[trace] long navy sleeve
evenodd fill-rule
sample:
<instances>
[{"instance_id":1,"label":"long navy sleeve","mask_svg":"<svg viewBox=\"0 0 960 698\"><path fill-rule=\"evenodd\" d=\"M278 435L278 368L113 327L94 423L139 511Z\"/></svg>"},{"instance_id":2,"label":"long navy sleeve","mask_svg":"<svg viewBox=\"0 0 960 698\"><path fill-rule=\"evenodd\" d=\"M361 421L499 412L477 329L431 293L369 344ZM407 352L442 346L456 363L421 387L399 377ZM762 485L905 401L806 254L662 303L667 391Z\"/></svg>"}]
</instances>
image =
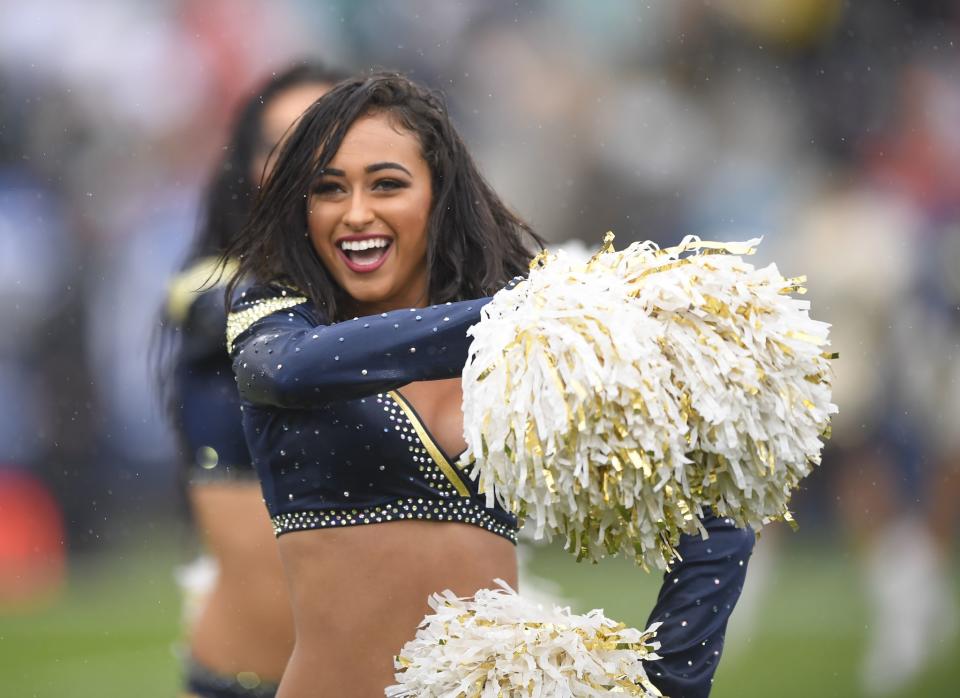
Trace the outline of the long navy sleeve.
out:
<instances>
[{"instance_id":1,"label":"long navy sleeve","mask_svg":"<svg viewBox=\"0 0 960 698\"><path fill-rule=\"evenodd\" d=\"M293 409L306 409L395 389L410 382L455 377L462 373L471 341L466 334L468 328L479 321L481 308L491 299L487 298L441 304L423 308L397 310L331 324L325 323L309 302L288 289L268 286L250 290L234 307L228 323L228 336L240 393L244 400L254 404Z\"/></svg>"},{"instance_id":2,"label":"long navy sleeve","mask_svg":"<svg viewBox=\"0 0 960 698\"><path fill-rule=\"evenodd\" d=\"M179 342L172 366L172 415L189 481L196 482L254 475L242 427L240 402L230 360L223 343L227 317L222 284L200 289L214 274L218 264L217 260L201 259L172 280L169 287L166 320L178 330Z\"/></svg>"},{"instance_id":3,"label":"long navy sleeve","mask_svg":"<svg viewBox=\"0 0 960 698\"><path fill-rule=\"evenodd\" d=\"M752 530L736 528L730 519L723 519L710 515L702 521L710 536L706 539L687 535L682 536L678 550L682 558L664 576L663 586L647 623L662 622L657 635L662 659L648 664L648 676L663 694L672 698L706 698L709 694L722 651L727 623L742 590L748 562L754 546L755 536Z\"/></svg>"},{"instance_id":4,"label":"long navy sleeve","mask_svg":"<svg viewBox=\"0 0 960 698\"><path fill-rule=\"evenodd\" d=\"M226 325L227 312L224 301L222 288L216 287L196 293L180 325L181 335L181 361L196 363L212 359L227 360L228 357L223 344L223 338Z\"/></svg>"}]
</instances>

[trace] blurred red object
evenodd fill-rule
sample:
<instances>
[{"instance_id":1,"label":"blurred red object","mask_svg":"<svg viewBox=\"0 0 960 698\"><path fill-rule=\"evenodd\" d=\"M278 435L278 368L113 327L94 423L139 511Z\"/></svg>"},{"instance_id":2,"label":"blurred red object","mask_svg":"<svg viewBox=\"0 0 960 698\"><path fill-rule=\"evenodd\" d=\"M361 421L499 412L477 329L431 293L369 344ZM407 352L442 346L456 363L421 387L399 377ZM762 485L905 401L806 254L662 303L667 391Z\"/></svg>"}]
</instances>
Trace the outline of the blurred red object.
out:
<instances>
[{"instance_id":1,"label":"blurred red object","mask_svg":"<svg viewBox=\"0 0 960 698\"><path fill-rule=\"evenodd\" d=\"M0 467L0 610L12 610L40 605L53 600L63 586L65 574L65 552L62 517L59 507L47 488L40 480L26 472Z\"/></svg>"}]
</instances>

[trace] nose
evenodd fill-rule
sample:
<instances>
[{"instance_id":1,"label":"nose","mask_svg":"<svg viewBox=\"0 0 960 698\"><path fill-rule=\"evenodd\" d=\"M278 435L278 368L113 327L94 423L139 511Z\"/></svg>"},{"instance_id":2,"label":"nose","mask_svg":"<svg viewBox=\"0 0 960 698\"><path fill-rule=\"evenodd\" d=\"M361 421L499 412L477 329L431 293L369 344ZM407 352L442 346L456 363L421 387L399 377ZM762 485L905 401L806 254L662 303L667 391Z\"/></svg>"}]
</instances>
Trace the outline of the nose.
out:
<instances>
[{"instance_id":1,"label":"nose","mask_svg":"<svg viewBox=\"0 0 960 698\"><path fill-rule=\"evenodd\" d=\"M372 223L375 217L368 198L361 188L357 188L351 197L349 207L345 213L343 219L343 223L350 229L358 232L362 230Z\"/></svg>"}]
</instances>

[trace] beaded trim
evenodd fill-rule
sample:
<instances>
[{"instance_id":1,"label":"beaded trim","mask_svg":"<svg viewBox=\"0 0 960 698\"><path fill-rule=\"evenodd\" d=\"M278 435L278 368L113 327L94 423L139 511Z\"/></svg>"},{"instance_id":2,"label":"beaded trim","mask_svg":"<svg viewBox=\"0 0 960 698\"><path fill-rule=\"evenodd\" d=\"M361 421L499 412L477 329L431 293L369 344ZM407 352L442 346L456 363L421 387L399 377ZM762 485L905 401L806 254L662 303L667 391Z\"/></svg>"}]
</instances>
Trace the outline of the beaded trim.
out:
<instances>
[{"instance_id":1,"label":"beaded trim","mask_svg":"<svg viewBox=\"0 0 960 698\"><path fill-rule=\"evenodd\" d=\"M444 494L452 494L454 490L462 497L470 497L470 492L454 468L448 461L414 411L411 405L397 391L390 391L387 395L391 402L386 404L383 394L377 394L377 403L382 405L385 412L402 439L409 442L408 448L419 471L424 473L429 483L438 489L443 485ZM426 466L430 459L438 472L429 472ZM400 421L400 414L404 419Z\"/></svg>"},{"instance_id":2,"label":"beaded trim","mask_svg":"<svg viewBox=\"0 0 960 698\"><path fill-rule=\"evenodd\" d=\"M233 312L228 315L227 322L227 349L232 353L234 343L238 336L259 320L268 316L275 312L289 308L307 302L307 298L300 296L287 296L284 291L283 296L256 301L252 306L241 311Z\"/></svg>"},{"instance_id":3,"label":"beaded trim","mask_svg":"<svg viewBox=\"0 0 960 698\"><path fill-rule=\"evenodd\" d=\"M446 500L432 500L420 498L407 498L368 509L346 509L312 510L280 514L271 518L276 537L292 531L381 523L398 520L425 520L459 522L480 526L517 544L517 529L504 524L487 512L485 508L471 499L453 498Z\"/></svg>"}]
</instances>

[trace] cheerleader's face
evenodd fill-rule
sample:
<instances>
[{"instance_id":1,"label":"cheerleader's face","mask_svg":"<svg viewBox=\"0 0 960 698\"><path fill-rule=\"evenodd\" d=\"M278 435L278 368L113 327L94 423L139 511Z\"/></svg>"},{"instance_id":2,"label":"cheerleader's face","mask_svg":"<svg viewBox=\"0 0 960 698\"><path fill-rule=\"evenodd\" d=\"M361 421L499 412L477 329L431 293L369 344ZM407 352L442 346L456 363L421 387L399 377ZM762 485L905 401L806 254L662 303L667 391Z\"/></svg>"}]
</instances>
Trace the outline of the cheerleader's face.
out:
<instances>
[{"instance_id":1,"label":"cheerleader's face","mask_svg":"<svg viewBox=\"0 0 960 698\"><path fill-rule=\"evenodd\" d=\"M291 87L280 92L272 98L262 113L257 143L249 175L252 182L261 182L261 177L265 178L270 174L284 136L292 131L292 127L306 109L330 89L332 85L325 83L312 83Z\"/></svg>"},{"instance_id":2,"label":"cheerleader's face","mask_svg":"<svg viewBox=\"0 0 960 698\"><path fill-rule=\"evenodd\" d=\"M399 308L426 305L428 297L427 272L427 227L432 197L431 172L422 155L420 142L416 135L396 125L387 113L378 113L358 119L348 130L339 149L321 177L314 183L307 213L309 234L314 248L328 271L353 301L352 313L371 314Z\"/></svg>"}]
</instances>

